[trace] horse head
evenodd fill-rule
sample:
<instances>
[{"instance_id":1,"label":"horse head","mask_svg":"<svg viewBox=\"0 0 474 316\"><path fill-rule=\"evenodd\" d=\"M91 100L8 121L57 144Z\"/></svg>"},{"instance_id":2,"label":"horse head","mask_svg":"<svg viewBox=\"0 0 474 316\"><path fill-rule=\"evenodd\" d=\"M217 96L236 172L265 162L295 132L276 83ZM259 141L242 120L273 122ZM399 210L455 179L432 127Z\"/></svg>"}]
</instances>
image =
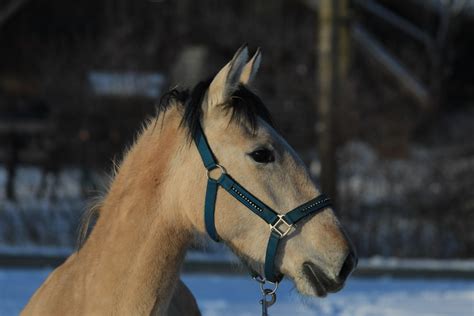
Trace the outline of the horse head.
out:
<instances>
[{"instance_id":1,"label":"horse head","mask_svg":"<svg viewBox=\"0 0 474 316\"><path fill-rule=\"evenodd\" d=\"M218 179L224 172L275 212L282 215L320 195L320 191L312 179L308 170L297 154L276 130L269 113L258 96L250 90L261 61L260 50L248 61L248 48L242 47L235 55L232 60L219 71L215 77L197 87L191 95L191 102L196 104L186 106L183 119L192 135L198 133L201 127L211 151L219 165L208 169L210 179ZM285 233L278 247L274 261L275 271L292 278L301 294L323 296L330 292L336 292L342 288L345 281L357 264L357 257L350 241L332 209L328 206L292 225L282 221L277 223ZM268 223L256 216L243 201L220 189L215 198L214 228L218 237L236 253L250 269L262 275L265 265L267 242L271 233ZM188 155L186 172L189 179L189 170L200 170L194 181L188 181L181 186L188 194L187 199L195 200L200 207L187 210L187 215L195 229L202 233L206 232L202 209L204 194L200 188L205 188L205 170L195 147L194 154Z\"/></svg>"}]
</instances>

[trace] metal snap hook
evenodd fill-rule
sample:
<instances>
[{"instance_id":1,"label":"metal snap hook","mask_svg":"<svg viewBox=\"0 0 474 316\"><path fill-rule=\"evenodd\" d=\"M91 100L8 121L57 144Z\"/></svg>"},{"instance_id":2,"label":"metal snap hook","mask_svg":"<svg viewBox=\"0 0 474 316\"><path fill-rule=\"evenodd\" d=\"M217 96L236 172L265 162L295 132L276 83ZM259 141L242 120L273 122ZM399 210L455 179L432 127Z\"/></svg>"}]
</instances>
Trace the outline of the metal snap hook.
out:
<instances>
[{"instance_id":1,"label":"metal snap hook","mask_svg":"<svg viewBox=\"0 0 474 316\"><path fill-rule=\"evenodd\" d=\"M275 292L270 290L271 289L265 289L264 291L263 298L264 302L268 308L269 307L272 306L276 301L276 294ZM266 300L267 296L270 296L270 300Z\"/></svg>"},{"instance_id":2,"label":"metal snap hook","mask_svg":"<svg viewBox=\"0 0 474 316\"><path fill-rule=\"evenodd\" d=\"M264 289L263 292L262 299L258 302L261 304L262 308L262 316L268 316L268 308L272 306L276 301L276 293L272 292L272 290L268 289ZM269 299L266 298L269 296Z\"/></svg>"}]
</instances>

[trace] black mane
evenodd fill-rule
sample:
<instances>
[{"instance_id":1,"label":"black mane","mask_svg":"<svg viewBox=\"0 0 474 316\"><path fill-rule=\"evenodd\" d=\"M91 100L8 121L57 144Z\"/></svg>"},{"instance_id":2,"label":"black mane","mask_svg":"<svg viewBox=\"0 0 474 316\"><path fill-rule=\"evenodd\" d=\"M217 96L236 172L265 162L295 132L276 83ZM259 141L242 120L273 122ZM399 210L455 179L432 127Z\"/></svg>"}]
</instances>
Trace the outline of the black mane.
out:
<instances>
[{"instance_id":1,"label":"black mane","mask_svg":"<svg viewBox=\"0 0 474 316\"><path fill-rule=\"evenodd\" d=\"M183 116L181 124L187 128L190 137L193 138L198 128L202 115L202 109L201 105L203 101L206 92L212 80L211 79L198 83L191 91L187 90L183 90L173 89L164 94L161 98L157 108L157 116L165 112L171 105L176 104L182 107L183 111ZM260 98L245 86L240 84L235 92L231 96L226 104L223 104L224 107L232 111L231 117L231 121L237 122L243 124L247 124L251 131L256 132L258 116L273 127L274 125L270 113L263 103Z\"/></svg>"}]
</instances>

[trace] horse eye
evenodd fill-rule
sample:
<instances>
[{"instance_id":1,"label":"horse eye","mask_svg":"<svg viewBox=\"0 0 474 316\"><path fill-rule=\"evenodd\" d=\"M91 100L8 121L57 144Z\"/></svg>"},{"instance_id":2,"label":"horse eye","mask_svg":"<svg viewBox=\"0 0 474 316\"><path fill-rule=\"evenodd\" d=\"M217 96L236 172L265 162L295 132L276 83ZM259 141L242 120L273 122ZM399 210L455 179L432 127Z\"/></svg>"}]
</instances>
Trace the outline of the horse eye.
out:
<instances>
[{"instance_id":1,"label":"horse eye","mask_svg":"<svg viewBox=\"0 0 474 316\"><path fill-rule=\"evenodd\" d=\"M270 163L275 161L275 157L272 151L268 149L262 148L264 149L259 149L254 151L249 154L252 158L252 159L258 163Z\"/></svg>"}]
</instances>

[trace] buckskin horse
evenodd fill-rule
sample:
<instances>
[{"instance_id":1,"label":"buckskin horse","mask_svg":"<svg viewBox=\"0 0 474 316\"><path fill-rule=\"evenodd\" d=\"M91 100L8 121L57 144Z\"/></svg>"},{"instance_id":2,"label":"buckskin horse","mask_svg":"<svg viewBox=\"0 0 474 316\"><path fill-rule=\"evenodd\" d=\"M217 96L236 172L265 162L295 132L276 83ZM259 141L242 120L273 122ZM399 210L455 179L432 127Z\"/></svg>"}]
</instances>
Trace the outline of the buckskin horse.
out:
<instances>
[{"instance_id":1,"label":"buckskin horse","mask_svg":"<svg viewBox=\"0 0 474 316\"><path fill-rule=\"evenodd\" d=\"M51 274L33 296L23 311L24 315L200 315L193 295L180 279L179 272L189 245L207 234L213 239L225 243L242 261L260 283L271 282L277 285L284 275L291 279L301 294L320 297L339 290L358 262L352 245L332 210L330 200L319 192L303 162L275 129L268 110L250 87L261 62L259 49L249 61L248 50L245 45L237 51L232 60L211 79L200 83L191 92L174 90L166 94L158 106L157 116L146 123L116 171L107 193L97 207L99 216L95 225L82 246ZM264 296L274 296L274 290L262 287ZM260 302L265 307L271 303L264 300Z\"/></svg>"}]
</instances>

